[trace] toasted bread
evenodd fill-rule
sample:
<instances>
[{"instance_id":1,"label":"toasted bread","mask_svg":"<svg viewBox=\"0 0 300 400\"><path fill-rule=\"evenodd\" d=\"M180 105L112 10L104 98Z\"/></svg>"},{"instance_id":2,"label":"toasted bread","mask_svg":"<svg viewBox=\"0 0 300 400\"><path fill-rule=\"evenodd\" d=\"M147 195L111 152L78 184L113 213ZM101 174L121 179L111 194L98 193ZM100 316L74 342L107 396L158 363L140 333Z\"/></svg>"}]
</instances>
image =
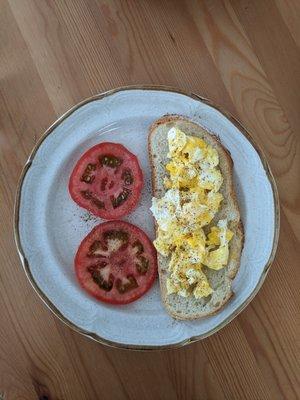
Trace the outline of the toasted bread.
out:
<instances>
[{"instance_id":1,"label":"toasted bread","mask_svg":"<svg viewBox=\"0 0 300 400\"><path fill-rule=\"evenodd\" d=\"M159 279L162 299L169 314L174 318L187 320L196 319L214 314L224 306L229 300L233 294L232 289L232 281L239 269L241 252L243 245L243 228L233 183L233 162L229 152L224 148L219 139L195 123L184 117L176 115L167 115L156 121L150 127L148 142L150 162L152 170L152 180L153 196L160 198L163 196L166 190L163 183L166 172L165 167L168 162L167 154L168 152L168 144L167 135L170 128L177 127L188 135L200 137L217 150L219 155L219 165L223 178L223 183L220 190L224 198L222 202L221 207L210 224L206 229L215 224L218 220L226 218L228 222L229 229L235 233L229 244L229 256L228 265L222 269L216 270L203 267L205 273L211 286L214 290L212 294L205 298L196 299L194 296L182 297L177 294L167 294L166 282L169 272L168 273L169 258L158 254Z\"/></svg>"}]
</instances>

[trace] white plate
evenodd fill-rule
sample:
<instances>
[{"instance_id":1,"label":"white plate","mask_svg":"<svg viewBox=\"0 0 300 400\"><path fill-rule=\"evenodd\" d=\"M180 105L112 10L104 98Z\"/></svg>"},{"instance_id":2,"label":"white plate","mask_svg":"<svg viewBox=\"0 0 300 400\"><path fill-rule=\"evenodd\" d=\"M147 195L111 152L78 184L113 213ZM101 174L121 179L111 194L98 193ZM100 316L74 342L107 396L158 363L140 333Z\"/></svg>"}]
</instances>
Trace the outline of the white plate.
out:
<instances>
[{"instance_id":1,"label":"white plate","mask_svg":"<svg viewBox=\"0 0 300 400\"><path fill-rule=\"evenodd\" d=\"M245 307L258 291L275 254L279 227L279 209L275 184L264 157L242 127L231 117L220 112L207 101L195 95L188 95L176 90L163 87L129 87L108 92L84 101L69 111L50 127L37 145L24 169L17 196L15 215L15 230L18 249L26 272L33 286L53 312L73 328L103 343L130 348L163 348L181 345L208 336L227 324ZM147 149L147 137L149 125L163 115L173 113L185 115L219 136L224 145L230 152L234 161L234 177L245 233L245 243L239 272L233 283L235 297L216 315L197 321L176 321L166 313L161 302L158 282L141 300L129 305L116 307L97 302L79 287L74 273L73 258L78 245L92 227L102 221L98 218L90 218L85 210L77 206L70 198L67 187L69 176L76 162L85 150L102 141L111 141L121 143L138 156L145 176L145 184L140 205L126 220L140 226L150 237L154 238L153 221L149 211L151 197L150 170Z\"/></svg>"}]
</instances>

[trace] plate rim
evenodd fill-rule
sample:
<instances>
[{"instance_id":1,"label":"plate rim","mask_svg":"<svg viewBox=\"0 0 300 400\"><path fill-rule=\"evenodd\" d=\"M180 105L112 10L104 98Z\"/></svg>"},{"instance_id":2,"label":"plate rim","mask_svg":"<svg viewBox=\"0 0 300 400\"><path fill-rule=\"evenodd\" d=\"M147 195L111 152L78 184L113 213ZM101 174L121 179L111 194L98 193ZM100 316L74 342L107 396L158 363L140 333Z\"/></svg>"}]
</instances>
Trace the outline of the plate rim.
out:
<instances>
[{"instance_id":1,"label":"plate rim","mask_svg":"<svg viewBox=\"0 0 300 400\"><path fill-rule=\"evenodd\" d=\"M52 313L73 330L97 342L111 347L132 350L141 350L145 351L154 350L165 350L183 347L188 344L196 342L214 334L228 324L249 305L260 289L274 260L278 244L280 225L280 208L278 191L275 180L263 150L256 142L248 131L239 120L221 106L215 103L209 99L193 92L189 92L175 87L163 85L128 85L119 87L93 95L79 102L64 113L53 123L49 127L41 136L33 148L22 170L17 186L15 198L13 219L14 236L18 254L23 268L28 279L31 285L39 297ZM256 286L251 294L237 309L237 310L222 322L204 334L193 336L184 340L172 344L156 345L147 345L127 344L106 339L97 334L81 328L64 316L62 312L56 307L38 285L31 272L30 265L21 244L19 228L19 220L21 200L21 193L25 177L31 166L35 155L45 139L67 118L79 108L91 102L105 98L119 92L129 90L150 90L163 91L181 94L208 105L216 110L226 117L252 145L256 151L261 161L272 189L274 204L274 233L272 249L268 260L264 267L262 274Z\"/></svg>"}]
</instances>

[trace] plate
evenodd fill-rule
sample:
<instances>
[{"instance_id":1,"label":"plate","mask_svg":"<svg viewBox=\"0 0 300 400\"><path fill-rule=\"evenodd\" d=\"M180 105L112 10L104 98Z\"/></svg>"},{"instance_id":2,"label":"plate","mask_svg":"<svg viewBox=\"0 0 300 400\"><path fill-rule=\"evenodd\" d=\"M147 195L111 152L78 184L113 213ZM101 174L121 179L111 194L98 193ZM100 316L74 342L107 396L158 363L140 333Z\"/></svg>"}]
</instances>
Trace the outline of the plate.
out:
<instances>
[{"instance_id":1,"label":"plate","mask_svg":"<svg viewBox=\"0 0 300 400\"><path fill-rule=\"evenodd\" d=\"M137 349L154 349L176 347L207 337L229 323L250 301L259 290L274 257L278 239L279 225L279 211L277 191L274 180L264 156L245 129L232 117L199 96L164 87L128 87L114 90L92 97L75 106L51 126L36 145L23 171L17 194L15 210L15 237L22 264L31 283L42 299L57 316L74 329L100 342L114 346ZM78 245L86 235L101 219L92 216L73 202L69 196L67 185L70 174L76 162L84 151L103 140L121 143L138 156L144 173L145 183L139 207L126 220L140 226L153 240L154 236L153 220L149 210L151 199L150 171L147 148L147 137L150 124L163 115L172 113L185 115L219 137L232 156L234 163L234 180L245 231L245 240L240 269L233 283L234 297L223 309L214 316L194 321L178 321L171 318L165 311L160 298L158 281L145 296L135 303L118 307L98 302L80 288L74 273L73 260Z\"/></svg>"}]
</instances>

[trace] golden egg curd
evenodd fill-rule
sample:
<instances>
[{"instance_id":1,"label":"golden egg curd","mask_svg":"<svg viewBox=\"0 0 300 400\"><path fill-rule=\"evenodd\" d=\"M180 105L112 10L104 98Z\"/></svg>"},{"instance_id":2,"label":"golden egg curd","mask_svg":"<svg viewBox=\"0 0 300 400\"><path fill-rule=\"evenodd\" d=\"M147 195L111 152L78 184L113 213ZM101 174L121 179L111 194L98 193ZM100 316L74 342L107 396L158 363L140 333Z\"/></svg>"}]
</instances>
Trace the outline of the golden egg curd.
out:
<instances>
[{"instance_id":1,"label":"golden egg curd","mask_svg":"<svg viewBox=\"0 0 300 400\"><path fill-rule=\"evenodd\" d=\"M203 266L216 270L223 268L227 265L229 256L229 243L233 236L233 232L228 228L227 219L222 219L212 222L221 205L224 196L219 192L223 182L223 178L219 166L219 158L217 150L200 138L187 135L179 129L174 127L169 130L168 135L169 150L168 155L169 161L166 167L167 176L164 181L166 192L162 198L153 198L151 210L158 224L157 237L154 244L158 252L165 257L170 257L169 268L169 275L167 279L167 294L175 293L183 297L192 296L196 298L208 297L213 291L204 272Z\"/></svg>"}]
</instances>

